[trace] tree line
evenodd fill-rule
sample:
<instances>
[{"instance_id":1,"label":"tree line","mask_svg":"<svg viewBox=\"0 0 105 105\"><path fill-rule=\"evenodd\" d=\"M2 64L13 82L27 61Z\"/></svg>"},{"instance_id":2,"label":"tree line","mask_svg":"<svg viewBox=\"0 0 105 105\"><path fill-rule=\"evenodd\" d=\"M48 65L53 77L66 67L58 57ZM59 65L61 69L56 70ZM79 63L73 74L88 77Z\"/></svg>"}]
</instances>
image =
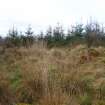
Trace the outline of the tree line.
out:
<instances>
[{"instance_id":1,"label":"tree line","mask_svg":"<svg viewBox=\"0 0 105 105\"><path fill-rule=\"evenodd\" d=\"M32 30L31 26L29 26L27 30L23 33L22 32L18 32L18 30L13 27L8 33L6 37L3 38L1 35L0 40L0 45L6 47L4 48L15 47L20 47L22 46L28 48L32 46L32 45L36 43L41 42L49 48L54 47L60 47L70 45L85 44L88 46L86 47L97 46L104 46L105 44L105 31L103 26L96 22L92 22L85 25L81 24L79 24L74 25L69 29L68 29L67 33L65 33L63 26L59 24L55 25L57 26L53 28L50 26L46 31L46 33L40 32L40 34L36 36Z\"/></svg>"}]
</instances>

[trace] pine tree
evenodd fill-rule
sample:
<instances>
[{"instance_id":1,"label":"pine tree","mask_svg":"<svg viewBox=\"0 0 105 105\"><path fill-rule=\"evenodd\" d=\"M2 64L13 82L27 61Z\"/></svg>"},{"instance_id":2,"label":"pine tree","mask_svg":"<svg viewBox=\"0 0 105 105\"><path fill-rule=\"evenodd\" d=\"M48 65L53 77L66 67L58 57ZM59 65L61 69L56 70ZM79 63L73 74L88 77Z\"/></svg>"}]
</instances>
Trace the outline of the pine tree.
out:
<instances>
[{"instance_id":1,"label":"pine tree","mask_svg":"<svg viewBox=\"0 0 105 105\"><path fill-rule=\"evenodd\" d=\"M53 42L53 38L52 33L53 35L52 31L52 27L50 26L47 31L45 37L45 41L47 42L47 46L50 47L52 46Z\"/></svg>"},{"instance_id":2,"label":"pine tree","mask_svg":"<svg viewBox=\"0 0 105 105\"><path fill-rule=\"evenodd\" d=\"M34 32L32 30L31 26L29 25L26 32L25 32L27 40L26 38L26 45L27 47L31 47L33 45L34 41L34 37L33 36Z\"/></svg>"},{"instance_id":3,"label":"pine tree","mask_svg":"<svg viewBox=\"0 0 105 105\"><path fill-rule=\"evenodd\" d=\"M9 30L7 38L6 42L7 40L7 43L6 43L8 47L19 47L20 45L20 39L19 38L17 29L15 29L14 27L10 30Z\"/></svg>"}]
</instances>

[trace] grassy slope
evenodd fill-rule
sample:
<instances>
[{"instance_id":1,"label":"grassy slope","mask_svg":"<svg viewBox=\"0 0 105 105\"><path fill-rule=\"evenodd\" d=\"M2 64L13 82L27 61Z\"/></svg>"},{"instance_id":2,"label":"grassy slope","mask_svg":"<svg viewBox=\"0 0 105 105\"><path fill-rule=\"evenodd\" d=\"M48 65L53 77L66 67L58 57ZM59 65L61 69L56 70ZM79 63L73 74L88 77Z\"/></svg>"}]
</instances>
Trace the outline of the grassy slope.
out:
<instances>
[{"instance_id":1,"label":"grassy slope","mask_svg":"<svg viewBox=\"0 0 105 105\"><path fill-rule=\"evenodd\" d=\"M1 91L3 91L4 96L8 93L8 97L3 98L1 95L1 102L4 105L6 99L9 100L14 101L14 99L19 102L30 103L32 102L34 104L38 103L41 105L91 105L91 103L94 105L104 105L105 91L105 48L100 47L96 48L93 48L88 51L86 47L82 45L79 45L74 48L65 48L57 49L59 48L54 48L50 50L43 48L38 48L34 46L32 48L28 49L23 48L16 50L18 49L9 49L4 53L0 55L0 80L2 81L0 87L2 87ZM8 88L4 85L7 84L4 81L8 82ZM6 92L6 90L8 91L10 92Z\"/></svg>"}]
</instances>

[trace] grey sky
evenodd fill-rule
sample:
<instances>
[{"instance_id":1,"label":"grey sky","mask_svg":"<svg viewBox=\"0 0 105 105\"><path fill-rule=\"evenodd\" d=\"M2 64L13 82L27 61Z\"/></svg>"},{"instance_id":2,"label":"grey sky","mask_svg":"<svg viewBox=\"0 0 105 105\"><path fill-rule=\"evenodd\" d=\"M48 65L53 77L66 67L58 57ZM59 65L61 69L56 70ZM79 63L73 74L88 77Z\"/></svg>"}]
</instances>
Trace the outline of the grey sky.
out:
<instances>
[{"instance_id":1,"label":"grey sky","mask_svg":"<svg viewBox=\"0 0 105 105\"><path fill-rule=\"evenodd\" d=\"M24 31L27 27L28 24L31 24L33 28L33 30L37 32L41 30L45 30L49 25L55 26L57 22L59 22L66 27L70 27L68 26L77 22L81 22L86 23L88 19L89 19L91 15L93 19L97 20L102 23L102 22L105 23L105 12L104 14L105 8L105 0L0 0L0 33L3 34L7 33L8 29L12 27L13 25L19 29L20 30Z\"/></svg>"}]
</instances>

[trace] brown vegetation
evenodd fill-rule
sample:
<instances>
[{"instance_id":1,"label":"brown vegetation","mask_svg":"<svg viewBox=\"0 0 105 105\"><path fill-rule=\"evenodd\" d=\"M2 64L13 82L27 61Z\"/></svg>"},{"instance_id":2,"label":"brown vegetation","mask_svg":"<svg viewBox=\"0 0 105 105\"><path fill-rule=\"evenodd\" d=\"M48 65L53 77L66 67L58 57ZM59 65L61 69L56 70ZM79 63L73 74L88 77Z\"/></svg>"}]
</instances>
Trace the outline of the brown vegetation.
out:
<instances>
[{"instance_id":1,"label":"brown vegetation","mask_svg":"<svg viewBox=\"0 0 105 105\"><path fill-rule=\"evenodd\" d=\"M38 48L37 46L34 46L28 49L24 48L12 49L6 49L6 52L1 55L0 56L0 105L9 105L12 103L28 103L34 105L101 105L96 103L104 103L105 96L104 91L105 93L105 84L104 86L105 80L105 48L102 47L87 49L87 47L82 45L79 45L74 48L55 48L49 49L42 47ZM103 105L105 104L100 104Z\"/></svg>"}]
</instances>

